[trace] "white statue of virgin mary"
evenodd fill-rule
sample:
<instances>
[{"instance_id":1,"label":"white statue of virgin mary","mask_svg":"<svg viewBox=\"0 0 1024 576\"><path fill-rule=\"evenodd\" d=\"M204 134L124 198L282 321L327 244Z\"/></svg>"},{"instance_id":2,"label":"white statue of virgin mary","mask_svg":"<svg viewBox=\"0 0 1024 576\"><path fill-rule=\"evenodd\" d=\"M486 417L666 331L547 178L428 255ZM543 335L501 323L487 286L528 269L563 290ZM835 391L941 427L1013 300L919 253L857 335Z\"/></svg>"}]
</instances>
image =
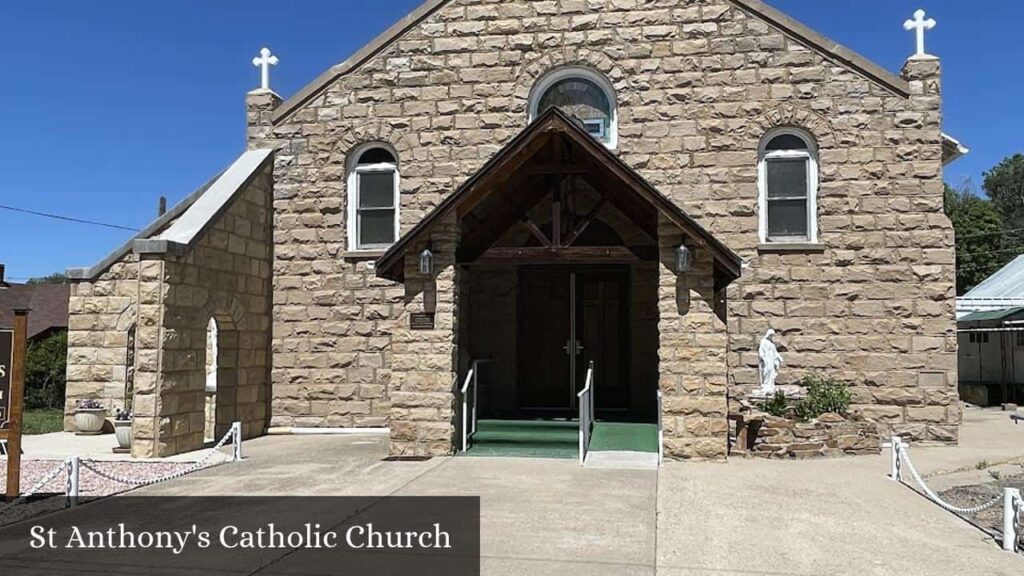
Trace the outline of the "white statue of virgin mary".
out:
<instances>
[{"instance_id":1,"label":"white statue of virgin mary","mask_svg":"<svg viewBox=\"0 0 1024 576\"><path fill-rule=\"evenodd\" d=\"M760 343L759 348L759 371L761 391L767 396L774 393L776 379L783 360L773 340L775 333L774 329L769 329Z\"/></svg>"}]
</instances>

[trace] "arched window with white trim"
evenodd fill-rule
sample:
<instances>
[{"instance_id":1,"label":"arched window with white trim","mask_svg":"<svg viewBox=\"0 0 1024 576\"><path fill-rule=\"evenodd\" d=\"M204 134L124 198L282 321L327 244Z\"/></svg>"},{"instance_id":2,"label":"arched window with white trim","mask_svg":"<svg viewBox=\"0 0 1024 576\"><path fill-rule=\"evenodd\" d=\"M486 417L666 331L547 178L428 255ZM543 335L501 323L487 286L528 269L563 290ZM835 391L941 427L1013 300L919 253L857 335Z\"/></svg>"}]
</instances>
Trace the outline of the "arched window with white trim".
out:
<instances>
[{"instance_id":1,"label":"arched window with white trim","mask_svg":"<svg viewBox=\"0 0 1024 576\"><path fill-rule=\"evenodd\" d=\"M818 243L817 216L818 158L817 148L812 137L802 130L791 128L779 128L768 133L763 140L759 152L759 230L761 243Z\"/></svg>"},{"instance_id":2,"label":"arched window with white trim","mask_svg":"<svg viewBox=\"0 0 1024 576\"><path fill-rule=\"evenodd\" d=\"M587 132L613 150L617 145L617 105L613 87L605 77L587 68L575 66L568 66L554 70L542 78L534 87L530 96L530 121L551 107L555 107L578 120Z\"/></svg>"},{"instance_id":3,"label":"arched window with white trim","mask_svg":"<svg viewBox=\"0 0 1024 576\"><path fill-rule=\"evenodd\" d=\"M350 158L348 186L348 251L370 251L386 249L396 241L399 229L399 214L400 200L399 191L400 179L397 155L387 146L380 144L371 144L358 148Z\"/></svg>"}]
</instances>

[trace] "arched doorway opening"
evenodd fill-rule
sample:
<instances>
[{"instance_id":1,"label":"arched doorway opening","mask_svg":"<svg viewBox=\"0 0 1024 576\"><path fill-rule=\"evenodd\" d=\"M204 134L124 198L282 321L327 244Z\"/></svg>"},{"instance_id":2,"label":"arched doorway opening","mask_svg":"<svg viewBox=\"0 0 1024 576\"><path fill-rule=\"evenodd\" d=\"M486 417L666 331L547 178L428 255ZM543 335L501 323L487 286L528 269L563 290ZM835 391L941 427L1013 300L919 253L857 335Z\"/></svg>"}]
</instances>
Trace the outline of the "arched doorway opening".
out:
<instances>
[{"instance_id":1,"label":"arched doorway opening","mask_svg":"<svg viewBox=\"0 0 1024 576\"><path fill-rule=\"evenodd\" d=\"M227 432L236 417L236 406L238 351L238 335L232 320L228 315L214 314L208 320L206 327L205 364L205 382L203 403L204 443L216 442Z\"/></svg>"}]
</instances>

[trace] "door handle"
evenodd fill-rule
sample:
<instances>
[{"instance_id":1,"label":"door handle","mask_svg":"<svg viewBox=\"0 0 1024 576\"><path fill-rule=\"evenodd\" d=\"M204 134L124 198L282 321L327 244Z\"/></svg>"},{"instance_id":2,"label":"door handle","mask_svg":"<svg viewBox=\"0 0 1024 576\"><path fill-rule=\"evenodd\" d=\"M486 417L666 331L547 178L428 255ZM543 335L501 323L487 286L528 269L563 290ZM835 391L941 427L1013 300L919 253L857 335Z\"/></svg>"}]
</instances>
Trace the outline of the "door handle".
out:
<instances>
[{"instance_id":1,"label":"door handle","mask_svg":"<svg viewBox=\"0 0 1024 576\"><path fill-rule=\"evenodd\" d=\"M564 344L563 349L567 355L579 355L583 350L583 346L578 341L571 341L567 340L565 346ZM573 352L570 352L570 345L574 342L574 348Z\"/></svg>"}]
</instances>

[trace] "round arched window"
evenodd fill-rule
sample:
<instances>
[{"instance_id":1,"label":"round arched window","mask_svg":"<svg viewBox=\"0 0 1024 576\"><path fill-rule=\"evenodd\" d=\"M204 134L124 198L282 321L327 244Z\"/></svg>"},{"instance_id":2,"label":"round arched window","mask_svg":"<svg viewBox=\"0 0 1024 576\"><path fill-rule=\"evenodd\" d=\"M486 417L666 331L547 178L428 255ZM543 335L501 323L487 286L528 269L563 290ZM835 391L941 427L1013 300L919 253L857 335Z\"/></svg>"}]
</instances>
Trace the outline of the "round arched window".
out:
<instances>
[{"instance_id":1,"label":"round arched window","mask_svg":"<svg viewBox=\"0 0 1024 576\"><path fill-rule=\"evenodd\" d=\"M398 159L392 149L379 144L371 144L357 150L349 167L348 186L348 251L369 251L386 249L398 239L400 198L399 193L400 185Z\"/></svg>"},{"instance_id":2,"label":"round arched window","mask_svg":"<svg viewBox=\"0 0 1024 576\"><path fill-rule=\"evenodd\" d=\"M555 107L579 121L586 131L610 147L615 147L617 140L617 130L616 107L612 87L602 76L583 68L570 67L557 70L541 80L535 88L531 100L531 120L550 108Z\"/></svg>"},{"instance_id":3,"label":"round arched window","mask_svg":"<svg viewBox=\"0 0 1024 576\"><path fill-rule=\"evenodd\" d=\"M817 211L816 200L818 184L817 151L812 137L804 131L793 128L779 128L769 132L762 141L759 157L759 179L760 241L767 243L796 242L817 243Z\"/></svg>"}]
</instances>

